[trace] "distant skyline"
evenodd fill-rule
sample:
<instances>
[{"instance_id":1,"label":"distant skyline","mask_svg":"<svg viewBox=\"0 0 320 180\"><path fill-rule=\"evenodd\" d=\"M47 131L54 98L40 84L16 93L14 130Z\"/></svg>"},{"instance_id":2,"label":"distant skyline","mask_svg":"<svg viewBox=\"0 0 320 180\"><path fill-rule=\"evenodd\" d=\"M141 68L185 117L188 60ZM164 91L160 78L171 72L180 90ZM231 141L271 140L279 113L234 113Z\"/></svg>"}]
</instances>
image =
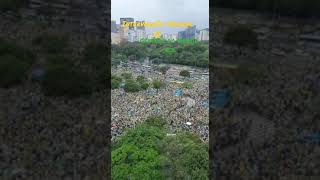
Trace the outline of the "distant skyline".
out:
<instances>
[{"instance_id":1,"label":"distant skyline","mask_svg":"<svg viewBox=\"0 0 320 180\"><path fill-rule=\"evenodd\" d=\"M120 24L120 18L127 17L132 17L136 21L144 21L153 22L158 20L165 22L169 21L182 22L191 22L192 24L197 26L197 29L203 29L209 27L209 0L147 0L112 0L111 5L111 19L116 21L117 24ZM151 33L155 31L160 31L163 33L177 34L178 32L187 29L184 27L158 27L156 28L146 28L147 33Z\"/></svg>"}]
</instances>

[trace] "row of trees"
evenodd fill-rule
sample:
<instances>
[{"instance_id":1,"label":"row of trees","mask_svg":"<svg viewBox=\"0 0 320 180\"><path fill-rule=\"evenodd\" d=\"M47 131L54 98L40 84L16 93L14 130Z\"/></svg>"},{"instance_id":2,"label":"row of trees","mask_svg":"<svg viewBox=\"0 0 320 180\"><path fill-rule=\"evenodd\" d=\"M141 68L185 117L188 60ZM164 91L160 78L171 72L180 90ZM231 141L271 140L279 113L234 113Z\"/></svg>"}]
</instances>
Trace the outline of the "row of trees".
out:
<instances>
[{"instance_id":1,"label":"row of trees","mask_svg":"<svg viewBox=\"0 0 320 180\"><path fill-rule=\"evenodd\" d=\"M271 12L275 15L284 14L284 15L305 16L320 16L320 11L319 13L320 5L320 1L316 0L216 0L213 2L214 6L231 8L248 9L257 10Z\"/></svg>"},{"instance_id":2,"label":"row of trees","mask_svg":"<svg viewBox=\"0 0 320 180\"><path fill-rule=\"evenodd\" d=\"M155 63L166 63L188 65L193 66L204 67L208 67L209 56L208 43L183 44L173 43L156 44L146 43L127 43L119 46L115 44L112 48L112 65L116 65L120 63L120 61L135 60L140 61L148 57ZM168 53L167 48L170 48L172 53Z\"/></svg>"},{"instance_id":3,"label":"row of trees","mask_svg":"<svg viewBox=\"0 0 320 180\"><path fill-rule=\"evenodd\" d=\"M151 84L150 83L144 76L139 76L135 79L133 78L131 73L124 73L120 75L122 76L112 76L111 81L111 83L112 89L116 89L120 87L122 83L124 83L124 87L123 87L126 92L137 92L143 90L145 90L149 88ZM158 79L154 79L152 82L152 87L156 89L159 89L163 87L164 86L164 82Z\"/></svg>"},{"instance_id":4,"label":"row of trees","mask_svg":"<svg viewBox=\"0 0 320 180\"><path fill-rule=\"evenodd\" d=\"M184 132L179 133L175 136L167 136L168 131L167 128L166 120L158 117L154 117L147 119L145 123L140 124L133 129L128 130L124 136L122 137L112 145L112 179L204 179L202 180L208 179L208 145L204 143L195 135Z\"/></svg>"}]
</instances>

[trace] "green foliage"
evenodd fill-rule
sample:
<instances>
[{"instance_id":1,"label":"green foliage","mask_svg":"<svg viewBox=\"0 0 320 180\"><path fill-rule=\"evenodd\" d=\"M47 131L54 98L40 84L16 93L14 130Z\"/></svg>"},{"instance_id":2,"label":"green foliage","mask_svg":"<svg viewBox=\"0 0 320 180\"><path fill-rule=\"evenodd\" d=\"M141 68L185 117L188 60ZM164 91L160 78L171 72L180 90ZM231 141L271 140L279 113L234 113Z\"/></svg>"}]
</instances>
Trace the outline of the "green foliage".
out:
<instances>
[{"instance_id":1,"label":"green foliage","mask_svg":"<svg viewBox=\"0 0 320 180\"><path fill-rule=\"evenodd\" d=\"M126 72L125 72L121 74L122 77L127 80L128 79L132 79L132 73Z\"/></svg>"},{"instance_id":2,"label":"green foliage","mask_svg":"<svg viewBox=\"0 0 320 180\"><path fill-rule=\"evenodd\" d=\"M257 48L258 44L258 37L256 33L251 29L245 26L236 26L234 27L229 29L224 36L224 42L227 44L238 46L239 48L242 47L248 47Z\"/></svg>"},{"instance_id":3,"label":"green foliage","mask_svg":"<svg viewBox=\"0 0 320 180\"><path fill-rule=\"evenodd\" d=\"M42 87L46 95L51 96L64 96L74 98L72 97L77 97L90 94L92 91L92 81L87 74L75 69L72 69L71 67L63 65L59 65L55 65L46 67L46 73L44 79L42 83Z\"/></svg>"},{"instance_id":4,"label":"green foliage","mask_svg":"<svg viewBox=\"0 0 320 180\"><path fill-rule=\"evenodd\" d=\"M160 168L161 157L157 151L153 149L149 149L145 148L141 149L134 145L129 144L125 144L112 152L112 179L116 180L121 179L143 180L156 179L163 179L163 177L158 169Z\"/></svg>"},{"instance_id":5,"label":"green foliage","mask_svg":"<svg viewBox=\"0 0 320 180\"><path fill-rule=\"evenodd\" d=\"M179 74L181 76L186 77L190 77L190 72L187 70L181 70Z\"/></svg>"},{"instance_id":6,"label":"green foliage","mask_svg":"<svg viewBox=\"0 0 320 180\"><path fill-rule=\"evenodd\" d=\"M182 87L188 89L192 89L193 88L193 84L192 83L188 83L186 82L182 84Z\"/></svg>"},{"instance_id":7,"label":"green foliage","mask_svg":"<svg viewBox=\"0 0 320 180\"><path fill-rule=\"evenodd\" d=\"M153 79L152 85L153 83L153 88L158 89L159 89L163 86L163 82L161 80L155 79L154 81Z\"/></svg>"},{"instance_id":8,"label":"green foliage","mask_svg":"<svg viewBox=\"0 0 320 180\"><path fill-rule=\"evenodd\" d=\"M136 80L140 83L141 83L146 81L145 77L140 75L141 76L137 76Z\"/></svg>"},{"instance_id":9,"label":"green foliage","mask_svg":"<svg viewBox=\"0 0 320 180\"><path fill-rule=\"evenodd\" d=\"M141 88L141 89L145 90L149 88L149 86L150 86L148 82L144 82L140 84Z\"/></svg>"},{"instance_id":10,"label":"green foliage","mask_svg":"<svg viewBox=\"0 0 320 180\"><path fill-rule=\"evenodd\" d=\"M127 58L126 56L122 54L118 54L112 51L111 55L112 65L113 66L119 65L121 61L122 62L127 62Z\"/></svg>"},{"instance_id":11,"label":"green foliage","mask_svg":"<svg viewBox=\"0 0 320 180\"><path fill-rule=\"evenodd\" d=\"M168 71L170 67L165 65L160 65L159 67L159 71L164 75L165 75L167 71Z\"/></svg>"},{"instance_id":12,"label":"green foliage","mask_svg":"<svg viewBox=\"0 0 320 180\"><path fill-rule=\"evenodd\" d=\"M0 11L5 11L3 12L9 11L18 12L18 10L22 7L27 4L27 1L25 0L1 0L0 3Z\"/></svg>"},{"instance_id":13,"label":"green foliage","mask_svg":"<svg viewBox=\"0 0 320 180\"><path fill-rule=\"evenodd\" d=\"M111 88L114 89L118 89L120 87L121 81L120 81L116 79L112 78L111 81Z\"/></svg>"},{"instance_id":14,"label":"green foliage","mask_svg":"<svg viewBox=\"0 0 320 180\"><path fill-rule=\"evenodd\" d=\"M125 135L121 137L118 141L113 144L112 149L112 179L159 179L204 179L208 179L208 146L205 144L197 137L188 133L180 133L173 137L166 136L166 120L160 117L151 117L146 120L146 122L138 125L133 129L128 130Z\"/></svg>"},{"instance_id":15,"label":"green foliage","mask_svg":"<svg viewBox=\"0 0 320 180\"><path fill-rule=\"evenodd\" d=\"M151 61L156 64L166 63L167 64L176 64L189 65L203 67L207 67L209 62L208 43L202 43L190 44L166 43L161 44L157 44L147 43L148 44L140 43L130 43L118 46L112 46L112 57L113 57L112 61L118 64L122 58L135 60L139 60L144 58L149 57ZM168 48L176 50L174 53L167 53Z\"/></svg>"},{"instance_id":16,"label":"green foliage","mask_svg":"<svg viewBox=\"0 0 320 180\"><path fill-rule=\"evenodd\" d=\"M160 146L161 152L162 154L166 154L168 158L167 159L166 165L164 171L167 178L179 179L183 179L187 177L190 179L208 179L208 148L207 144L202 143L198 137L189 133L181 133L176 136L172 137L166 137Z\"/></svg>"},{"instance_id":17,"label":"green foliage","mask_svg":"<svg viewBox=\"0 0 320 180\"><path fill-rule=\"evenodd\" d=\"M140 43L136 42L132 43L128 43L121 46L117 46L117 45L112 46L112 52L115 52L117 54L121 54L126 56L127 57L132 57L129 59L133 60L137 60L141 59L145 57L146 47L146 46Z\"/></svg>"},{"instance_id":18,"label":"green foliage","mask_svg":"<svg viewBox=\"0 0 320 180\"><path fill-rule=\"evenodd\" d=\"M149 88L149 84L147 80L146 80L144 76L138 76L137 78L137 82L138 82L141 88L141 89L145 90Z\"/></svg>"},{"instance_id":19,"label":"green foliage","mask_svg":"<svg viewBox=\"0 0 320 180\"><path fill-rule=\"evenodd\" d=\"M26 75L26 73L28 69L28 64L25 64L27 63L21 61L14 56L10 55L0 55L0 87L4 87L7 88L20 83Z\"/></svg>"},{"instance_id":20,"label":"green foliage","mask_svg":"<svg viewBox=\"0 0 320 180\"><path fill-rule=\"evenodd\" d=\"M149 117L145 122L147 125L157 127L164 128L167 123L165 119L161 117Z\"/></svg>"},{"instance_id":21,"label":"green foliage","mask_svg":"<svg viewBox=\"0 0 320 180\"><path fill-rule=\"evenodd\" d=\"M38 46L42 48L46 53L53 54L58 54L64 52L69 45L69 38L66 34L52 33L46 33L42 34L33 39L33 44Z\"/></svg>"},{"instance_id":22,"label":"green foliage","mask_svg":"<svg viewBox=\"0 0 320 180\"><path fill-rule=\"evenodd\" d=\"M112 179L149 179L164 179L160 171L159 171L161 163L163 156L159 154L157 147L159 142L166 136L162 129L142 124L133 129L130 130L114 145L112 153Z\"/></svg>"},{"instance_id":23,"label":"green foliage","mask_svg":"<svg viewBox=\"0 0 320 180\"><path fill-rule=\"evenodd\" d=\"M139 83L135 81L132 79L127 79L125 83L125 84L124 88L126 92L137 92L141 90L140 87Z\"/></svg>"}]
</instances>

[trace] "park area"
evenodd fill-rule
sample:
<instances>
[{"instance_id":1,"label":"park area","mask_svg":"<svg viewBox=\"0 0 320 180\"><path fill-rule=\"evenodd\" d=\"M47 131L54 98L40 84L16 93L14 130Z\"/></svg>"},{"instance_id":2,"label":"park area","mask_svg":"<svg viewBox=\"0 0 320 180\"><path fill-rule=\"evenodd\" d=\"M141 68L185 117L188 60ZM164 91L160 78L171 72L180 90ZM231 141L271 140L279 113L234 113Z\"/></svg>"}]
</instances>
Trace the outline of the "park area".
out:
<instances>
[{"instance_id":1,"label":"park area","mask_svg":"<svg viewBox=\"0 0 320 180\"><path fill-rule=\"evenodd\" d=\"M177 179L208 179L208 174L209 106L208 98L209 94L209 82L208 70L204 68L196 68L189 66L165 64L153 64L146 60L143 62L129 61L128 63L121 63L112 69L112 120L111 124L112 142L112 179L125 179L129 177L135 179L168 179L172 178Z\"/></svg>"}]
</instances>

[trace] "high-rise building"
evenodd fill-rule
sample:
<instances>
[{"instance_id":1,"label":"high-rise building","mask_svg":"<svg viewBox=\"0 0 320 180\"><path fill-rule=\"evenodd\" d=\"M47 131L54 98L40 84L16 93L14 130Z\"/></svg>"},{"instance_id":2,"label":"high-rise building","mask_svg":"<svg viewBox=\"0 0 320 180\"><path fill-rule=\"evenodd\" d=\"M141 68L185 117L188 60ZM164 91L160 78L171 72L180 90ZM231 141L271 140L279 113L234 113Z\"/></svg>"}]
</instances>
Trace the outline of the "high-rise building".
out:
<instances>
[{"instance_id":1,"label":"high-rise building","mask_svg":"<svg viewBox=\"0 0 320 180\"><path fill-rule=\"evenodd\" d=\"M124 42L128 41L128 36L129 28L127 27L120 26L119 32L120 36L120 41L123 42L124 40Z\"/></svg>"},{"instance_id":2,"label":"high-rise building","mask_svg":"<svg viewBox=\"0 0 320 180\"><path fill-rule=\"evenodd\" d=\"M203 29L199 31L198 40L201 41L209 41L209 30L210 29L207 28Z\"/></svg>"},{"instance_id":3,"label":"high-rise building","mask_svg":"<svg viewBox=\"0 0 320 180\"><path fill-rule=\"evenodd\" d=\"M178 34L178 38L182 39L180 38L186 38L186 32L184 31L179 31Z\"/></svg>"},{"instance_id":4,"label":"high-rise building","mask_svg":"<svg viewBox=\"0 0 320 180\"><path fill-rule=\"evenodd\" d=\"M136 32L136 41L140 41L142 39L147 38L146 31L141 29L137 29Z\"/></svg>"},{"instance_id":5,"label":"high-rise building","mask_svg":"<svg viewBox=\"0 0 320 180\"><path fill-rule=\"evenodd\" d=\"M120 25L122 26L124 21L129 22L134 22L134 18L126 17L128 18L120 18ZM131 30L134 30L134 26L129 26L130 31Z\"/></svg>"},{"instance_id":6,"label":"high-rise building","mask_svg":"<svg viewBox=\"0 0 320 180\"><path fill-rule=\"evenodd\" d=\"M117 31L117 26L116 21L111 21L111 32L116 33Z\"/></svg>"},{"instance_id":7,"label":"high-rise building","mask_svg":"<svg viewBox=\"0 0 320 180\"><path fill-rule=\"evenodd\" d=\"M130 30L129 28L128 35L128 41L131 42L135 42L137 38L136 31L134 30Z\"/></svg>"},{"instance_id":8,"label":"high-rise building","mask_svg":"<svg viewBox=\"0 0 320 180\"><path fill-rule=\"evenodd\" d=\"M197 37L196 36L196 26L195 25L191 27L188 27L185 31L185 38L189 39Z\"/></svg>"},{"instance_id":9,"label":"high-rise building","mask_svg":"<svg viewBox=\"0 0 320 180\"><path fill-rule=\"evenodd\" d=\"M145 26L136 26L137 31L138 29L141 30L145 30ZM136 21L136 24L141 23L141 24L145 22L146 21Z\"/></svg>"},{"instance_id":10,"label":"high-rise building","mask_svg":"<svg viewBox=\"0 0 320 180\"><path fill-rule=\"evenodd\" d=\"M111 44L119 44L121 40L120 38L120 34L119 33L115 33L111 32Z\"/></svg>"}]
</instances>

